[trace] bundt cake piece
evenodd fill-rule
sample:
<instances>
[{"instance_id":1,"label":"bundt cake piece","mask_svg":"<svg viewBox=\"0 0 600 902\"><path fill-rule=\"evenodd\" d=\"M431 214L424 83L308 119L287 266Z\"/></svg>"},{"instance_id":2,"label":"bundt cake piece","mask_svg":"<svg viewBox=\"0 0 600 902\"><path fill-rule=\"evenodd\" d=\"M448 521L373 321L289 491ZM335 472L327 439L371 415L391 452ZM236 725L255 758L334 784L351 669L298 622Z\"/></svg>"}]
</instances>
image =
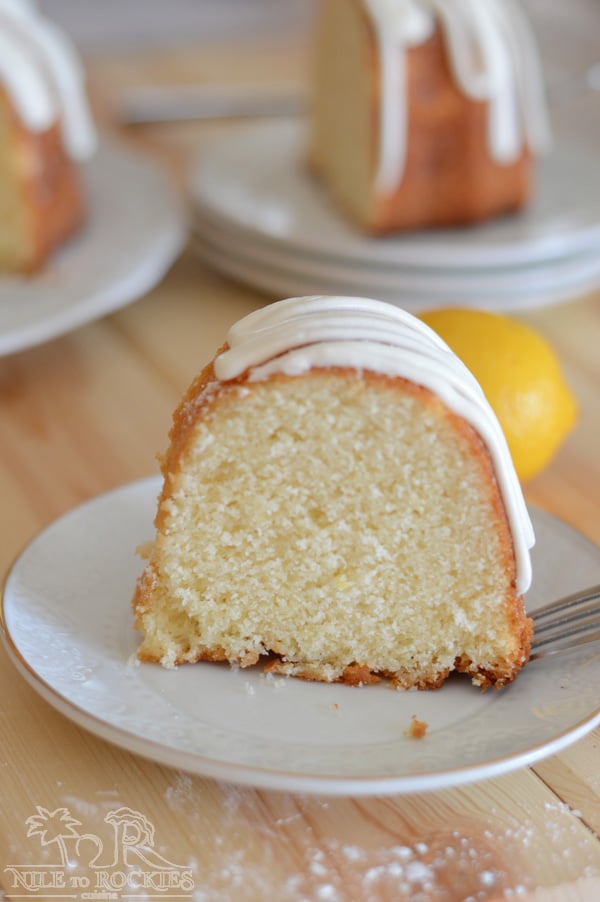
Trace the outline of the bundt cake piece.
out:
<instances>
[{"instance_id":1,"label":"bundt cake piece","mask_svg":"<svg viewBox=\"0 0 600 902\"><path fill-rule=\"evenodd\" d=\"M423 227L467 224L521 208L530 196L533 158L548 146L549 132L542 77L534 37L517 0L321 0L316 36L309 122L309 162L342 210L369 233L382 233Z\"/></svg>"},{"instance_id":2,"label":"bundt cake piece","mask_svg":"<svg viewBox=\"0 0 600 902\"><path fill-rule=\"evenodd\" d=\"M361 298L311 297L281 301L249 315L231 328L225 345L192 384L175 412L168 451L162 459L164 482L155 522L156 536L133 598L136 625L143 636L138 658L168 666L201 660L226 661L246 667L263 659L270 670L312 680L366 683L388 676L397 687L437 688L453 670L466 672L479 687L508 684L528 659L531 623L524 613L522 594L529 585L532 528L501 429L477 382L447 346L423 322L389 304Z\"/></svg>"},{"instance_id":3,"label":"bundt cake piece","mask_svg":"<svg viewBox=\"0 0 600 902\"><path fill-rule=\"evenodd\" d=\"M92 154L95 147L95 133L84 92L82 70L76 54L68 39L58 28L39 13L31 0L0 0L0 212L0 271L27 272L38 268L54 248L81 225L84 215L84 201L77 165Z\"/></svg>"}]
</instances>

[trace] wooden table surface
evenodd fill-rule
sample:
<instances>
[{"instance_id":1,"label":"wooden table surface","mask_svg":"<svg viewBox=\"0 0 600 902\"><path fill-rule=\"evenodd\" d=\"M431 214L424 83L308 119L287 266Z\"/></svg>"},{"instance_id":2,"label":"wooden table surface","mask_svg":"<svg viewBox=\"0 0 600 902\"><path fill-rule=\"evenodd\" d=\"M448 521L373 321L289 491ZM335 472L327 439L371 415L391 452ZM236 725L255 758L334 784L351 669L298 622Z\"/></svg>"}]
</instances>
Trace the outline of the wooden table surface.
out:
<instances>
[{"instance_id":1,"label":"wooden table surface","mask_svg":"<svg viewBox=\"0 0 600 902\"><path fill-rule=\"evenodd\" d=\"M79 832L107 839L105 815L123 806L142 813L155 827L154 844L159 854L186 869L187 881L167 893L195 900L477 900L516 898L541 901L600 900L600 731L596 730L558 755L528 769L460 788L399 797L325 798L240 788L172 770L121 750L85 732L46 704L15 671L4 650L0 650L0 898L56 898L61 886L35 890L15 879L16 864L47 878L56 848L28 817L51 815L77 820ZM178 260L162 283L140 300L117 313L43 345L0 359L0 496L2 500L0 570L4 574L17 553L39 529L76 504L123 483L157 472L155 453L165 448L171 413L185 387L223 339L227 326L270 298L215 275L188 251ZM527 500L566 520L600 545L600 294L523 315L554 343L581 408L579 424L551 466L526 486ZM152 81L303 82L305 61L301 46L243 46L90 62L90 81L98 117L110 129L113 104L125 85ZM184 187L186 166L203 145L234 124L195 123L122 130L123 139L164 161ZM116 867L89 898L164 898L165 886L134 887ZM81 899L92 872L81 854L70 859L67 895Z\"/></svg>"}]
</instances>

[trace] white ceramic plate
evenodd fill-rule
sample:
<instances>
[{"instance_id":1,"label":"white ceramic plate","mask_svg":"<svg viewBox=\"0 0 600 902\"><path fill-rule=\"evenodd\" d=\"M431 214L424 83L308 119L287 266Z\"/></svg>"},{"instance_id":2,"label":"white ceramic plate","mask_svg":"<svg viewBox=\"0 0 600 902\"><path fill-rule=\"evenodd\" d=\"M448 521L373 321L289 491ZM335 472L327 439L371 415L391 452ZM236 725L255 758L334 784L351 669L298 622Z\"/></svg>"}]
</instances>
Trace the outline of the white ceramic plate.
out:
<instances>
[{"instance_id":1,"label":"white ceramic plate","mask_svg":"<svg viewBox=\"0 0 600 902\"><path fill-rule=\"evenodd\" d=\"M39 274L28 277L0 277L0 355L20 350L46 341L109 313L137 299L157 283L182 249L187 230L183 206L166 173L155 162L123 146L103 141L96 155L84 169L89 211L88 218L82 230L53 255Z\"/></svg>"},{"instance_id":2,"label":"white ceramic plate","mask_svg":"<svg viewBox=\"0 0 600 902\"><path fill-rule=\"evenodd\" d=\"M594 256L583 264L580 271L570 278L556 278L555 282L544 279L541 284L519 285L517 278L511 288L506 285L502 291L490 287L474 290L445 288L422 291L405 287L400 277L386 285L384 280L364 275L360 278L348 273L337 278L334 272L315 272L307 265L281 267L263 260L252 252L244 253L234 242L224 243L209 238L195 229L190 245L203 260L227 277L251 286L275 298L321 294L371 297L399 305L414 313L443 306L456 306L507 312L533 308L581 298L598 287L600 283L600 258Z\"/></svg>"},{"instance_id":3,"label":"white ceramic plate","mask_svg":"<svg viewBox=\"0 0 600 902\"><path fill-rule=\"evenodd\" d=\"M600 245L600 161L594 149L557 140L556 148L541 162L534 199L526 211L474 227L422 232L387 238L367 239L341 217L320 186L309 176L304 162L305 138L303 122L284 120L240 128L203 153L192 174L190 186L193 201L216 217L266 241L339 260L392 266L463 267L483 267L538 262L557 258Z\"/></svg>"},{"instance_id":4,"label":"white ceramic plate","mask_svg":"<svg viewBox=\"0 0 600 902\"><path fill-rule=\"evenodd\" d=\"M42 532L21 555L6 580L3 602L4 639L10 656L23 675L44 698L79 725L120 746L160 762L208 776L262 787L330 794L364 794L424 791L495 776L559 751L600 723L600 648L593 644L568 654L530 663L511 687L482 694L465 678L452 679L435 692L397 692L382 684L359 688L266 677L259 668L231 670L227 665L202 663L171 670L136 662L134 655L138 639L132 627L130 600L142 563L135 557L134 547L151 537L159 480L155 478L127 485L71 511ZM550 515L533 512L538 541L534 559L535 583L529 599L530 608L551 598L600 581L600 549ZM412 714L429 724L426 737L419 741L405 736Z\"/></svg>"},{"instance_id":5,"label":"white ceramic plate","mask_svg":"<svg viewBox=\"0 0 600 902\"><path fill-rule=\"evenodd\" d=\"M540 263L510 266L468 269L448 269L410 266L390 267L381 264L369 265L353 261L340 262L334 258L309 254L283 245L279 246L263 241L260 237L239 229L196 208L196 214L190 225L191 233L200 239L243 260L316 279L332 280L342 283L371 285L374 292L378 289L396 292L399 298L405 293L438 298L455 295L478 295L485 307L487 295L534 295L571 286L578 281L596 282L600 286L600 251L595 246L582 252Z\"/></svg>"}]
</instances>

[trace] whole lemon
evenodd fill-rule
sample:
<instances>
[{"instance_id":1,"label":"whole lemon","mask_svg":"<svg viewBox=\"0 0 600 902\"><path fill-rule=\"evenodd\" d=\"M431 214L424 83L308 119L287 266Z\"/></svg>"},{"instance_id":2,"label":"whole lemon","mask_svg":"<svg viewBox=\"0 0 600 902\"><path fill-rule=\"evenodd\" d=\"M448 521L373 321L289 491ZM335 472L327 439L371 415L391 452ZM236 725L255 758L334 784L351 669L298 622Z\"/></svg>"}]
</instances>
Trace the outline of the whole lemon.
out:
<instances>
[{"instance_id":1,"label":"whole lemon","mask_svg":"<svg viewBox=\"0 0 600 902\"><path fill-rule=\"evenodd\" d=\"M546 340L532 328L508 316L472 309L448 308L423 313L421 317L444 340L471 371L480 384L504 431L517 473L522 482L529 479L546 467L577 420L577 404L562 375L556 354Z\"/></svg>"}]
</instances>

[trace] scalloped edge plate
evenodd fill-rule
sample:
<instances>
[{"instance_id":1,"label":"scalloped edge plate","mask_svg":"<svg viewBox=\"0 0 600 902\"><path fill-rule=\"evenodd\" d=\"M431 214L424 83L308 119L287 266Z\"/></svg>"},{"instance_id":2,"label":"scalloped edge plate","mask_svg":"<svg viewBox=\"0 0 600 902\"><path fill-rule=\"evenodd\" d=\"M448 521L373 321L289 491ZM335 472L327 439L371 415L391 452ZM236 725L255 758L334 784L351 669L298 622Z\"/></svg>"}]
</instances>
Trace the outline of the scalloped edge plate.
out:
<instances>
[{"instance_id":1,"label":"scalloped edge plate","mask_svg":"<svg viewBox=\"0 0 600 902\"><path fill-rule=\"evenodd\" d=\"M168 670L135 659L138 638L133 628L130 600L141 566L134 549L153 535L153 519L161 481L156 477L125 485L79 506L51 524L28 545L7 575L2 603L2 635L10 658L24 677L42 697L74 722L116 745L153 760L202 775L263 788L331 794L365 795L433 790L500 775L558 752L599 725L600 647L596 644L530 663L513 684L497 692L482 693L465 678L451 679L434 692L398 692L383 683L361 688L269 677L258 667L242 670L219 664L201 663ZM600 549L561 521L538 510L531 511L538 540L534 553L534 585L528 596L529 610L549 599L600 582ZM405 735L413 715L429 724L426 736L418 741Z\"/></svg>"}]
</instances>

